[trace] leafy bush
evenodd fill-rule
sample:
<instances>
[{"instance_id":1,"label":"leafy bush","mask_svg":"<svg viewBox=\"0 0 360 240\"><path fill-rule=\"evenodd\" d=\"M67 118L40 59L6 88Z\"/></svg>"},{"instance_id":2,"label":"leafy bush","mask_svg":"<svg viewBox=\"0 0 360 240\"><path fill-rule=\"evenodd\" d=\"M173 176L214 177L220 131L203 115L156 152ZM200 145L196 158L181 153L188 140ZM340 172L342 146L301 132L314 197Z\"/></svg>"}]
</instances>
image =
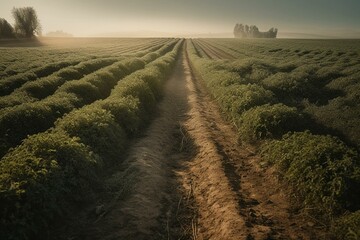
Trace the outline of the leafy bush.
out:
<instances>
[{"instance_id":1,"label":"leafy bush","mask_svg":"<svg viewBox=\"0 0 360 240\"><path fill-rule=\"evenodd\" d=\"M140 78L136 78L134 79L131 75L120 82L120 84L113 90L113 94L110 97L110 99L121 97L126 97L131 96L135 98L139 99L140 104L141 108L141 119L148 119L151 115L156 103L155 97L149 86Z\"/></svg>"},{"instance_id":2,"label":"leafy bush","mask_svg":"<svg viewBox=\"0 0 360 240\"><path fill-rule=\"evenodd\" d=\"M4 157L0 163L0 216L1 214L0 235L1 239L23 239L37 233L37 231L47 225L48 220L52 219L60 214L65 212L67 204L71 201L83 200L91 197L90 188L96 181L95 171L97 167L101 162L98 157L91 152L85 145L79 143L79 139L70 137L61 131L54 133L43 133L29 137L19 146Z\"/></svg>"},{"instance_id":3,"label":"leafy bush","mask_svg":"<svg viewBox=\"0 0 360 240\"><path fill-rule=\"evenodd\" d=\"M356 211L356 212L348 214L345 215L336 220L333 225L331 230L332 234L336 239L347 240L358 240L360 237L360 210Z\"/></svg>"},{"instance_id":4,"label":"leafy bush","mask_svg":"<svg viewBox=\"0 0 360 240\"><path fill-rule=\"evenodd\" d=\"M29 72L18 74L14 76L11 76L7 78L2 80L0 83L0 95L3 96L11 93L15 89L19 87L26 82L31 81L37 78L36 74L34 72L30 71Z\"/></svg>"},{"instance_id":5,"label":"leafy bush","mask_svg":"<svg viewBox=\"0 0 360 240\"><path fill-rule=\"evenodd\" d=\"M165 77L166 76L167 76L166 72L162 72L159 67L155 66L150 66L146 68L146 71L142 71L135 73L133 77L135 82L138 79L145 82L149 87L153 93L155 98L158 100L160 97L162 91L163 81Z\"/></svg>"},{"instance_id":6,"label":"leafy bush","mask_svg":"<svg viewBox=\"0 0 360 240\"><path fill-rule=\"evenodd\" d=\"M58 72L55 74L65 80L70 80L79 79L84 76L77 70L73 67L69 67L69 68L62 69Z\"/></svg>"},{"instance_id":7,"label":"leafy bush","mask_svg":"<svg viewBox=\"0 0 360 240\"><path fill-rule=\"evenodd\" d=\"M21 91L25 92L29 95L35 98L41 99L46 97L54 93L60 84L64 83L66 81L61 78L61 77L52 75L48 77L37 80L38 81L29 82L25 84L21 87Z\"/></svg>"},{"instance_id":8,"label":"leafy bush","mask_svg":"<svg viewBox=\"0 0 360 240\"><path fill-rule=\"evenodd\" d=\"M104 98L110 95L111 90L116 83L119 79L115 79L113 75L110 73L106 71L99 71L97 72L92 74L85 77L82 81L86 81L86 82L91 84L95 86L98 90L101 96L101 98Z\"/></svg>"},{"instance_id":9,"label":"leafy bush","mask_svg":"<svg viewBox=\"0 0 360 240\"><path fill-rule=\"evenodd\" d=\"M15 106L26 102L29 103L36 101L37 99L30 96L27 93L23 92L19 92L19 93L7 95L0 98L0 109L4 108L9 107ZM0 114L1 116L1 112Z\"/></svg>"},{"instance_id":10,"label":"leafy bush","mask_svg":"<svg viewBox=\"0 0 360 240\"><path fill-rule=\"evenodd\" d=\"M141 127L143 123L142 122L140 108L140 104L139 99L131 96L126 97L120 97L111 100L109 99L99 102L100 107L111 112L114 117L114 119L126 132L128 136L131 136L138 132Z\"/></svg>"},{"instance_id":11,"label":"leafy bush","mask_svg":"<svg viewBox=\"0 0 360 240\"><path fill-rule=\"evenodd\" d=\"M142 58L144 62L148 63L158 58L159 56L159 54L155 52L151 52L153 53L149 53L147 54L143 57Z\"/></svg>"},{"instance_id":12,"label":"leafy bush","mask_svg":"<svg viewBox=\"0 0 360 240\"><path fill-rule=\"evenodd\" d=\"M126 138L124 131L115 121L114 116L109 111L99 108L91 106L73 111L57 121L55 125L56 130L60 129L72 136L80 137L81 142L91 147L93 151L101 156L106 162L104 163L110 163L110 161L120 157L122 154L125 146Z\"/></svg>"},{"instance_id":13,"label":"leafy bush","mask_svg":"<svg viewBox=\"0 0 360 240\"><path fill-rule=\"evenodd\" d=\"M145 62L137 58L133 58L133 59L122 61L119 62L114 64L110 67L107 69L113 76L116 80L118 80L124 77L132 72L136 70L143 69L145 66Z\"/></svg>"},{"instance_id":14,"label":"leafy bush","mask_svg":"<svg viewBox=\"0 0 360 240\"><path fill-rule=\"evenodd\" d=\"M262 87L254 84L248 84L246 85L231 85L222 89L222 93L217 99L223 107L232 117L236 119L244 112L250 108L268 103L272 103L276 102L276 101L272 92L268 90L266 90Z\"/></svg>"},{"instance_id":15,"label":"leafy bush","mask_svg":"<svg viewBox=\"0 0 360 240\"><path fill-rule=\"evenodd\" d=\"M27 135L44 131L53 126L56 119L74 108L77 104L78 100L75 95L71 94L63 93L56 96L52 96L41 102L29 103L2 110L0 117L0 156L3 156L10 147L13 147L20 143Z\"/></svg>"},{"instance_id":16,"label":"leafy bush","mask_svg":"<svg viewBox=\"0 0 360 240\"><path fill-rule=\"evenodd\" d=\"M287 73L279 72L267 78L262 81L262 85L266 88L272 91L281 99L285 99L291 97L291 98L296 97L307 97L312 95L314 91L313 87L310 83L309 74L305 72L297 72L293 71L295 72Z\"/></svg>"},{"instance_id":17,"label":"leafy bush","mask_svg":"<svg viewBox=\"0 0 360 240\"><path fill-rule=\"evenodd\" d=\"M251 59L250 57L250 59L234 61L230 66L230 70L233 71L237 72L242 78L246 79L247 83L258 83L262 80L272 75L276 71L278 70L275 65L269 63L264 61L261 61L257 59Z\"/></svg>"},{"instance_id":18,"label":"leafy bush","mask_svg":"<svg viewBox=\"0 0 360 240\"><path fill-rule=\"evenodd\" d=\"M108 164L110 160L118 159L123 150L127 140L125 132L130 136L138 132L154 109L156 103L153 91L155 88L149 87L153 82L162 81L166 76L162 76L160 80L153 77L158 74L156 68L152 71L145 70L140 74L133 74L117 84L110 97L104 100L100 100L80 109L73 111L56 122L56 126L44 133L30 136L5 156L0 163L0 239L23 239L36 238L38 233L45 229L52 220L66 212L67 207L91 197L98 182L99 173L98 168L103 166L102 161ZM51 96L39 102L40 110L36 104L27 112L22 110L13 115L20 114L19 120L15 118L16 124L11 127L9 118L4 118L10 123L3 126L1 121L0 131L8 132L8 127L13 128L24 121L23 115L29 114L29 123L19 130L23 135L26 127L31 127L37 117L46 119L48 123L52 121L51 114L61 117L61 111L66 111L68 104L78 107L84 105L76 96L92 94L80 89L84 81L80 84L73 88L72 84L67 85L69 92L64 91L65 87ZM164 65L159 60L159 66L172 66L182 41L179 41L173 51L164 56ZM137 61L136 66L142 66L143 61ZM41 123L37 122L40 128L44 127ZM94 154L93 150L101 155ZM60 104L66 102L65 106ZM84 82L92 86L89 82Z\"/></svg>"},{"instance_id":19,"label":"leafy bush","mask_svg":"<svg viewBox=\"0 0 360 240\"><path fill-rule=\"evenodd\" d=\"M93 59L85 62L81 62L81 63L74 67L78 72L84 75L90 74L91 73L101 68L109 65L117 61L117 59L115 58L105 58L103 59Z\"/></svg>"},{"instance_id":20,"label":"leafy bush","mask_svg":"<svg viewBox=\"0 0 360 240\"><path fill-rule=\"evenodd\" d=\"M279 171L281 177L289 184L293 191L295 199L304 207L310 209L315 213L319 213L328 218L330 218L341 211L345 208L357 208L359 204L357 199L360 194L360 168L359 155L352 149L348 147L336 137L320 135L314 135L307 131L290 134L286 134L281 140L274 140L269 142L262 147L262 155L264 159L276 166Z\"/></svg>"},{"instance_id":21,"label":"leafy bush","mask_svg":"<svg viewBox=\"0 0 360 240\"><path fill-rule=\"evenodd\" d=\"M81 81L77 81L75 82L68 82L62 85L55 93L56 94L60 93L58 92L63 92L76 94L79 99L82 99L83 105L88 104L95 101L96 100L101 98L101 94L98 88L90 83L89 82Z\"/></svg>"},{"instance_id":22,"label":"leafy bush","mask_svg":"<svg viewBox=\"0 0 360 240\"><path fill-rule=\"evenodd\" d=\"M240 139L244 141L251 142L262 139L273 138L279 138L284 134L290 131L295 131L304 128L304 119L302 115L295 109L282 104L277 104L273 105L267 104L264 105L255 107L243 113L239 119L237 124L239 132Z\"/></svg>"}]
</instances>

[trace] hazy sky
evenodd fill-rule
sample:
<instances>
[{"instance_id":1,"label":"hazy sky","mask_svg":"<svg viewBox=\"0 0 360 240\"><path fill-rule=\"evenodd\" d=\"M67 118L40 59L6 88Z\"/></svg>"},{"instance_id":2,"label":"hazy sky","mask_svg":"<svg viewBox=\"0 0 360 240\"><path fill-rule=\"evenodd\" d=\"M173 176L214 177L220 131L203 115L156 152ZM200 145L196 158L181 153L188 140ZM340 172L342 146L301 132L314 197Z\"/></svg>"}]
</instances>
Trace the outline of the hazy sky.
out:
<instances>
[{"instance_id":1,"label":"hazy sky","mask_svg":"<svg viewBox=\"0 0 360 240\"><path fill-rule=\"evenodd\" d=\"M14 7L30 6L34 7L42 24L44 33L51 31L60 30L71 33L77 36L92 36L104 33L138 31L149 31L179 33L217 33L232 32L235 23L254 24L264 31L273 26L279 28L279 32L292 32L333 36L344 34L360 37L360 0L177 0L59 0L55 1L49 0L0 0L0 16L12 23L11 9Z\"/></svg>"}]
</instances>

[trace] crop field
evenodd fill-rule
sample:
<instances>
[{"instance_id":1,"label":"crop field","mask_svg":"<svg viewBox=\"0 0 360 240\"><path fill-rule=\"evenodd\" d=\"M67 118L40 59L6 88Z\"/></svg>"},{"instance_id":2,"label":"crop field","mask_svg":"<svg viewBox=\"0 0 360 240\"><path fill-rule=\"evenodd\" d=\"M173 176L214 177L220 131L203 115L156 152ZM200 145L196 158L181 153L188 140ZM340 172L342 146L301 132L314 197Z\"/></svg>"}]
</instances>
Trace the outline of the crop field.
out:
<instances>
[{"instance_id":1,"label":"crop field","mask_svg":"<svg viewBox=\"0 0 360 240\"><path fill-rule=\"evenodd\" d=\"M358 239L360 235L360 40L231 39L121 38L94 38L49 40L38 46L0 46L0 239Z\"/></svg>"}]
</instances>

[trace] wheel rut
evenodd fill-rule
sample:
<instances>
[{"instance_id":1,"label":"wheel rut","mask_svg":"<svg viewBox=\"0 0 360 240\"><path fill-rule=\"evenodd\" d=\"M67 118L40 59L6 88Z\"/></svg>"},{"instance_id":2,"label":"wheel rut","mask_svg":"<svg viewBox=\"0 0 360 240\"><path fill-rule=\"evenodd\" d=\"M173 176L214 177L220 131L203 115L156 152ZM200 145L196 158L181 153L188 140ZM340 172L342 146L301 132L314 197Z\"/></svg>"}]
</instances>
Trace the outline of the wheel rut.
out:
<instances>
[{"instance_id":1,"label":"wheel rut","mask_svg":"<svg viewBox=\"0 0 360 240\"><path fill-rule=\"evenodd\" d=\"M209 96L199 77L194 76L191 64L187 55L186 44L176 64L174 72L165 85L164 97L159 104L158 115L144 132L143 136L135 141L130 147L128 156L122 164L121 169L106 181L117 190L106 202L101 203L96 216L89 219L77 233L65 238L74 240L81 239L91 240L130 239L223 239L227 240L236 239L320 239L312 237L318 235L317 225L308 222L307 218L291 212L290 205L285 193L271 171L261 168L261 159L248 147L238 144L237 134L233 126L226 122L218 107Z\"/></svg>"}]
</instances>

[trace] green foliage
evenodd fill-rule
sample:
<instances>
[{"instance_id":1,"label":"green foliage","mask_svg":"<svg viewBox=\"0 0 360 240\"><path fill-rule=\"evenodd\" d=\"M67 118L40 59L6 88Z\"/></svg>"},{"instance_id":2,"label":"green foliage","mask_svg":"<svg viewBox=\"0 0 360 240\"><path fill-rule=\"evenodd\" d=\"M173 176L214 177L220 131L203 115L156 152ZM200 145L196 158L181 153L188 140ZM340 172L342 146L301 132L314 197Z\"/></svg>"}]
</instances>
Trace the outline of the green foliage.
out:
<instances>
[{"instance_id":1,"label":"green foliage","mask_svg":"<svg viewBox=\"0 0 360 240\"><path fill-rule=\"evenodd\" d=\"M62 77L55 76L53 75L36 81L30 82L28 82L21 87L21 91L25 92L30 96L40 99L44 98L50 95L56 91L59 82L63 83L66 81L61 78Z\"/></svg>"},{"instance_id":2,"label":"green foliage","mask_svg":"<svg viewBox=\"0 0 360 240\"><path fill-rule=\"evenodd\" d=\"M274 74L274 72L279 71L275 65L270 64L267 62L252 58L249 58L245 59L237 60L228 65L230 66L229 67L230 71L234 71L238 73L242 78L246 79L247 83L258 83L262 80Z\"/></svg>"},{"instance_id":3,"label":"green foliage","mask_svg":"<svg viewBox=\"0 0 360 240\"><path fill-rule=\"evenodd\" d=\"M347 240L358 240L360 237L360 210L357 211L349 214L345 215L336 220L331 229L332 234L336 239Z\"/></svg>"},{"instance_id":4,"label":"green foliage","mask_svg":"<svg viewBox=\"0 0 360 240\"><path fill-rule=\"evenodd\" d=\"M39 102L24 104L11 108L5 109L1 111L0 118L0 155L3 156L9 148L15 146L29 134L33 134L44 131L49 128L52 127L56 119L74 108L78 104L78 100L75 95L71 94L64 93L51 97L40 103Z\"/></svg>"},{"instance_id":5,"label":"green foliage","mask_svg":"<svg viewBox=\"0 0 360 240\"><path fill-rule=\"evenodd\" d=\"M290 131L294 131L299 130L304 128L304 119L302 115L295 109L282 104L276 104L274 105L266 104L259 106L255 107L243 113L239 119L237 124L239 132L239 138L244 141L248 142L252 142L263 139L274 138L279 138L284 134Z\"/></svg>"},{"instance_id":6,"label":"green foliage","mask_svg":"<svg viewBox=\"0 0 360 240\"><path fill-rule=\"evenodd\" d=\"M82 101L82 105L88 104L95 101L96 100L101 98L101 94L98 88L90 83L88 82L82 81L78 81L76 82L68 82L62 85L57 91L57 92L61 92L72 93L76 95Z\"/></svg>"},{"instance_id":7,"label":"green foliage","mask_svg":"<svg viewBox=\"0 0 360 240\"><path fill-rule=\"evenodd\" d=\"M276 102L272 92L264 89L263 87L253 84L248 84L246 85L231 85L222 89L222 92L217 99L226 111L231 114L234 119L236 119L243 113L253 107L261 105L268 103L272 103Z\"/></svg>"},{"instance_id":8,"label":"green foliage","mask_svg":"<svg viewBox=\"0 0 360 240\"><path fill-rule=\"evenodd\" d=\"M123 153L126 141L126 137L123 129L116 123L113 115L109 111L99 108L91 106L88 106L72 112L66 115L55 123L55 128L65 132L72 136L80 137L81 142L91 147L93 151L101 156L106 161L107 165L110 160L119 159Z\"/></svg>"},{"instance_id":9,"label":"green foliage","mask_svg":"<svg viewBox=\"0 0 360 240\"><path fill-rule=\"evenodd\" d=\"M11 76L7 78L2 80L0 83L0 95L3 96L9 94L15 89L19 87L26 82L34 80L37 78L36 74L32 71L28 71L30 72L22 73L17 75Z\"/></svg>"},{"instance_id":10,"label":"green foliage","mask_svg":"<svg viewBox=\"0 0 360 240\"><path fill-rule=\"evenodd\" d=\"M120 97L112 99L107 99L98 103L101 107L103 109L110 111L113 116L115 121L124 129L128 136L132 136L139 131L143 123L142 123L139 99L131 96L126 97Z\"/></svg>"},{"instance_id":11,"label":"green foliage","mask_svg":"<svg viewBox=\"0 0 360 240\"><path fill-rule=\"evenodd\" d=\"M13 8L12 13L15 20L15 32L19 35L23 37L30 38L34 36L36 35L34 34L41 34L41 26L36 13L35 9L32 7L24 7L20 8Z\"/></svg>"},{"instance_id":12,"label":"green foliage","mask_svg":"<svg viewBox=\"0 0 360 240\"><path fill-rule=\"evenodd\" d=\"M313 212L322 214L324 216L331 219L334 215L340 212L345 208L354 208L358 207L357 196L359 196L360 182L360 163L359 155L352 149L348 147L341 141L335 137L320 135L314 135L307 131L290 134L286 134L281 140L274 140L269 142L263 146L262 151L263 158L276 166L282 178L289 184L293 191L296 201Z\"/></svg>"},{"instance_id":13,"label":"green foliage","mask_svg":"<svg viewBox=\"0 0 360 240\"><path fill-rule=\"evenodd\" d=\"M99 100L77 110L73 109L84 105L84 100L90 101L101 96L102 89L106 89L115 84L114 79L131 73L134 69L144 67L144 62L139 60L117 63L100 72L75 82L65 84L54 94L40 101L15 108L3 109L0 114L0 130L4 137L0 139L6 146L5 151L9 146L9 139L16 138L17 144L29 130L42 131L46 129L57 119L55 126L46 132L40 134L29 136L18 146L7 153L0 163L0 239L34 239L59 216L68 214L66 209L76 203L87 200L91 196L98 185L101 167L109 167L117 160L121 160L128 138L138 133L146 123L156 106L156 96L161 96L161 85L166 78L172 67L182 42L178 41L173 50L164 56L154 64L138 72L131 74L117 83L110 96L103 100ZM90 90L96 90L99 95L91 97L86 86L91 86ZM164 48L169 50L169 45Z\"/></svg>"},{"instance_id":14,"label":"green foliage","mask_svg":"<svg viewBox=\"0 0 360 240\"><path fill-rule=\"evenodd\" d=\"M160 98L163 81L167 73L163 71L162 72L159 66L156 66L152 65L148 67L147 66L146 71L140 71L134 74L133 77L134 81L141 80L139 81L144 81L149 87L157 100ZM169 67L169 65L167 69L171 68Z\"/></svg>"},{"instance_id":15,"label":"green foliage","mask_svg":"<svg viewBox=\"0 0 360 240\"><path fill-rule=\"evenodd\" d=\"M80 79L83 75L73 67L68 67L70 68L65 68L60 70L56 75L65 80L71 80Z\"/></svg>"},{"instance_id":16,"label":"green foliage","mask_svg":"<svg viewBox=\"0 0 360 240\"><path fill-rule=\"evenodd\" d=\"M91 197L90 192L91 187L96 181L96 176L95 171L97 167L101 162L98 157L91 152L89 148L79 142L79 139L70 137L61 131L54 133L43 133L29 137L18 147L6 155L0 163L0 210L1 218L0 237L3 239L25 239L30 236L37 233L42 228L47 226L48 221L65 212L67 204L71 201L75 201L84 200Z\"/></svg>"},{"instance_id":17,"label":"green foliage","mask_svg":"<svg viewBox=\"0 0 360 240\"><path fill-rule=\"evenodd\" d=\"M309 74L305 72L300 72L296 71L298 72L286 73L280 72L273 75L263 80L262 83L265 88L269 89L275 93L279 98L284 99L291 97L308 97L315 92L314 91L309 79Z\"/></svg>"},{"instance_id":18,"label":"green foliage","mask_svg":"<svg viewBox=\"0 0 360 240\"><path fill-rule=\"evenodd\" d=\"M0 18L0 39L3 38L12 38L16 37L14 35L14 30L12 26L3 18Z\"/></svg>"},{"instance_id":19,"label":"green foliage","mask_svg":"<svg viewBox=\"0 0 360 240\"><path fill-rule=\"evenodd\" d=\"M103 98L108 97L112 89L119 79L115 79L113 75L110 73L106 71L99 71L95 73L87 76L82 80L93 85L97 88L100 94L99 98Z\"/></svg>"},{"instance_id":20,"label":"green foliage","mask_svg":"<svg viewBox=\"0 0 360 240\"><path fill-rule=\"evenodd\" d=\"M130 76L122 80L118 86L114 89L112 94L111 99L115 97L126 97L130 96L139 99L142 119L148 119L152 112L156 104L156 100L154 95L149 86L143 79L138 77L138 72L135 78Z\"/></svg>"}]
</instances>

